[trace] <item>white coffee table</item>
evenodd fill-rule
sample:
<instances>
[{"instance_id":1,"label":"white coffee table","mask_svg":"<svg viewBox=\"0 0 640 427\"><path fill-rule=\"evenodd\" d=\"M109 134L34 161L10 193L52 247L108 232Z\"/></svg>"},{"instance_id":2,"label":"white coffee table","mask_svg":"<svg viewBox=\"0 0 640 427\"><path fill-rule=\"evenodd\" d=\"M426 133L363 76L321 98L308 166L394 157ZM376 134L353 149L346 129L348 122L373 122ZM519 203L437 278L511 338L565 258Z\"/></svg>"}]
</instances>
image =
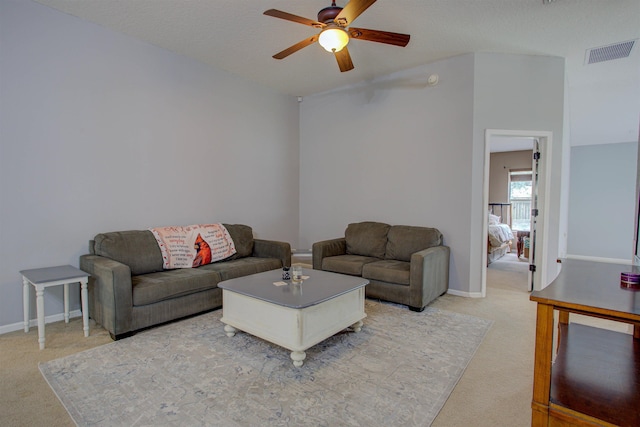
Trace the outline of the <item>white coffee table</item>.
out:
<instances>
[{"instance_id":1,"label":"white coffee table","mask_svg":"<svg viewBox=\"0 0 640 427\"><path fill-rule=\"evenodd\" d=\"M39 349L41 350L45 348L45 326L44 303L44 292L45 288L52 286L64 285L64 319L67 324L69 321L69 283L81 282L81 300L83 323L84 336L88 337L89 333L87 285L89 274L70 265L63 265L61 266L25 270L19 271L23 277L23 299L24 321L24 331L29 332L30 314L30 306L29 302L30 288L32 284L36 291L36 301Z\"/></svg>"},{"instance_id":2,"label":"white coffee table","mask_svg":"<svg viewBox=\"0 0 640 427\"><path fill-rule=\"evenodd\" d=\"M282 281L282 270L274 270L224 281L218 285L223 291L223 315L221 320L225 325L224 330L229 337L233 337L238 330L251 334L290 350L294 366L301 367L306 356L305 350L350 326L357 332L362 328L362 321L366 316L364 309L365 287L369 282L362 278L317 270L308 269L303 274L310 276L300 284L293 284L289 281ZM276 282L285 282L277 286Z\"/></svg>"}]
</instances>

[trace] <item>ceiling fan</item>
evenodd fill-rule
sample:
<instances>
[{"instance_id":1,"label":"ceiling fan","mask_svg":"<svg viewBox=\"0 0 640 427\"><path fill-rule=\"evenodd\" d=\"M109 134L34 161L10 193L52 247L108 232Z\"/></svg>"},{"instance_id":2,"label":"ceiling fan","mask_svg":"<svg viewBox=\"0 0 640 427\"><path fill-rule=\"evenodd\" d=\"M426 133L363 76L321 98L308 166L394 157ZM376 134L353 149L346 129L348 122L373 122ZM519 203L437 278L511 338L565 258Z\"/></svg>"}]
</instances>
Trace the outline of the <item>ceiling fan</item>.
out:
<instances>
[{"instance_id":1,"label":"ceiling fan","mask_svg":"<svg viewBox=\"0 0 640 427\"><path fill-rule=\"evenodd\" d=\"M324 49L334 54L341 72L349 71L354 68L347 46L350 39L358 39L404 47L408 44L410 36L405 34L351 27L350 26L357 17L373 4L377 0L350 0L344 8L337 6L334 0L331 5L319 11L316 21L274 9L267 10L263 14L310 26L322 30L321 32L303 40L274 55L274 59L282 59L318 41Z\"/></svg>"}]
</instances>

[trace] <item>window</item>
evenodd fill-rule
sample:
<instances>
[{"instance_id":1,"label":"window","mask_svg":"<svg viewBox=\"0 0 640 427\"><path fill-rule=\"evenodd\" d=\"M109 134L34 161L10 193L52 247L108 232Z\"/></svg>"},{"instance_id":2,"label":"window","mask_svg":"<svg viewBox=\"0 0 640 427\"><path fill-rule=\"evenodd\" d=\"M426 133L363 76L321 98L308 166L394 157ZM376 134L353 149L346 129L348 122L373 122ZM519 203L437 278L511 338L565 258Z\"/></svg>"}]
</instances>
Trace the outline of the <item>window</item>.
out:
<instances>
[{"instance_id":1,"label":"window","mask_svg":"<svg viewBox=\"0 0 640 427\"><path fill-rule=\"evenodd\" d=\"M509 176L509 199L512 209L512 229L518 231L530 231L531 211L532 189L532 170L521 170L519 171L510 171Z\"/></svg>"}]
</instances>

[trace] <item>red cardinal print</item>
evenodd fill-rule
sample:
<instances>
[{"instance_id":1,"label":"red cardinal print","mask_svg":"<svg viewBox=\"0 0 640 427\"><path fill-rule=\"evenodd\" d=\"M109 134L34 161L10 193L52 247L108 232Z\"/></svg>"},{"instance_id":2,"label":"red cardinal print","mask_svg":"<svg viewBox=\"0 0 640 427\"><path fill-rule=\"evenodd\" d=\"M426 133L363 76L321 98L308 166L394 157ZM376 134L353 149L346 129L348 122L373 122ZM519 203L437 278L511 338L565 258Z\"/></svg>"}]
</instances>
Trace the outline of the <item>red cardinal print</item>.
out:
<instances>
[{"instance_id":1,"label":"red cardinal print","mask_svg":"<svg viewBox=\"0 0 640 427\"><path fill-rule=\"evenodd\" d=\"M196 255L193 262L192 266L196 267L210 263L212 259L211 251L210 247L204 239L203 239L199 233L194 243L194 248L196 251Z\"/></svg>"}]
</instances>

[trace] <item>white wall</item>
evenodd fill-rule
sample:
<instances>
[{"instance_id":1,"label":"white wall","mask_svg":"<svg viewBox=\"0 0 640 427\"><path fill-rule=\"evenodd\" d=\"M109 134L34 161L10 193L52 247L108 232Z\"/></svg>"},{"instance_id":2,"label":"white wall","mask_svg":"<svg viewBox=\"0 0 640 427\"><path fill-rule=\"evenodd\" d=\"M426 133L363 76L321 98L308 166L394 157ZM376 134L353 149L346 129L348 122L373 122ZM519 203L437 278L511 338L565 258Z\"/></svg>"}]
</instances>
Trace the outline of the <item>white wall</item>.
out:
<instances>
[{"instance_id":1,"label":"white wall","mask_svg":"<svg viewBox=\"0 0 640 427\"><path fill-rule=\"evenodd\" d=\"M0 290L0 329L22 321L22 300L20 270L62 264L78 265L78 256L87 252L87 241L100 232L176 224L212 222L244 223L252 226L257 237L296 242L298 231L298 103L294 97L281 95L202 64L29 1L3 0L0 4ZM60 286L45 293L46 315L62 312L62 292ZM73 291L72 310L79 308L77 292Z\"/></svg>"},{"instance_id":2,"label":"white wall","mask_svg":"<svg viewBox=\"0 0 640 427\"><path fill-rule=\"evenodd\" d=\"M544 286L556 277L558 270L556 265L560 244L561 198L568 196L562 193L562 183L564 107L564 98L565 79L564 58L540 56L494 54L475 54L475 61L473 159L473 178L470 183L473 201L470 253L472 269L470 273L471 292L479 291L483 265L481 247L486 238L482 232L482 213L486 208L482 200L482 188L484 164L485 129L496 129L552 132L551 164L544 164L544 168L550 167L550 191L544 197L550 214L545 224L548 249L547 258L537 262L545 262L547 275ZM543 188L547 184L542 175L538 184ZM538 239L546 233L540 226L537 233Z\"/></svg>"},{"instance_id":3,"label":"white wall","mask_svg":"<svg viewBox=\"0 0 640 427\"><path fill-rule=\"evenodd\" d=\"M316 241L343 236L346 226L351 222L370 220L399 224L428 226L437 228L443 233L445 242L452 250L450 276L451 288L465 290L468 286L468 255L471 166L471 152L468 148L472 137L473 55L465 55L389 76L386 80L361 87L353 87L331 93L305 97L301 105L300 248L309 248ZM440 83L434 87L425 87L426 76L433 73L440 75Z\"/></svg>"},{"instance_id":4,"label":"white wall","mask_svg":"<svg viewBox=\"0 0 640 427\"><path fill-rule=\"evenodd\" d=\"M217 221L246 223L253 227L258 237L289 241L294 248L309 249L314 241L341 236L348 222L371 220L438 227L451 249L451 290L471 294L480 293L484 129L542 130L554 132L552 218L558 213L561 185L564 66L563 59L516 55L470 54L435 62L364 85L307 97L298 105L296 99L276 93L207 66L31 2L7 0L0 3L0 242L0 327L18 324L22 317L19 269L78 262L78 256L86 252L87 241L99 232L163 225ZM61 290L47 292L47 314L61 313ZM551 248L558 248L558 218L550 226ZM425 85L428 74L440 74L440 83L433 88ZM76 293L71 309L78 307Z\"/></svg>"},{"instance_id":5,"label":"white wall","mask_svg":"<svg viewBox=\"0 0 640 427\"><path fill-rule=\"evenodd\" d=\"M635 189L638 142L575 146L571 148L571 165L570 180L568 256L573 257L607 258L630 262L634 252L633 240L636 190Z\"/></svg>"},{"instance_id":6,"label":"white wall","mask_svg":"<svg viewBox=\"0 0 640 427\"><path fill-rule=\"evenodd\" d=\"M396 224L426 225L439 228L451 250L450 289L461 294L477 295L481 294L483 186L484 150L484 130L488 128L503 129L553 131L558 149L553 155L561 159L563 114L564 60L559 58L487 54L468 54L436 62L391 76L384 82L375 82L366 87L354 87L304 98L301 107L301 162L300 247L310 248L314 241L343 236L347 223L362 220L376 220ZM440 83L434 87L403 89L407 84L391 85L394 79L399 82L435 73L440 75ZM554 212L559 210L559 191L551 195ZM560 163L554 166L553 178L558 180ZM557 248L559 240L555 236L551 245Z\"/></svg>"},{"instance_id":7,"label":"white wall","mask_svg":"<svg viewBox=\"0 0 640 427\"><path fill-rule=\"evenodd\" d=\"M637 126L640 109L640 59L640 55L636 52L629 58L612 61L606 61L588 66L607 71L608 83L604 86L600 81L574 82L571 87L572 98L571 103L572 145L595 145L609 143L617 143L637 140L638 136ZM636 74L631 76L621 75L618 66L618 61L636 61ZM600 126L592 126L593 122Z\"/></svg>"}]
</instances>

